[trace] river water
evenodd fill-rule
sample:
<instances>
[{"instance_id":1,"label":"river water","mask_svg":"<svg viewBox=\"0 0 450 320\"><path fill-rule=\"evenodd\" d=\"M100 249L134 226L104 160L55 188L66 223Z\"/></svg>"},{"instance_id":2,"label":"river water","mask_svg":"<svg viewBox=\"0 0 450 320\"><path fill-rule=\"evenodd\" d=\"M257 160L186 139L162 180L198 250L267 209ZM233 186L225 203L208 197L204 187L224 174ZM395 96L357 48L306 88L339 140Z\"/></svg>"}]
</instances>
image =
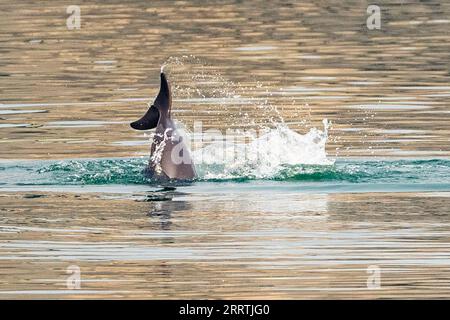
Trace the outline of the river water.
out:
<instances>
[{"instance_id":1,"label":"river water","mask_svg":"<svg viewBox=\"0 0 450 320\"><path fill-rule=\"evenodd\" d=\"M69 1L21 1L16 3L0 1L0 298L287 298L448 298L450 294L450 127L450 34L450 4L443 1L380 1L381 29L369 30L366 24L368 1L294 1L187 1L80 2L81 28L70 30L67 25ZM143 178L142 172L148 159L152 132L133 131L128 124L142 116L159 89L159 71L163 65L173 88L173 116L191 139L199 177L194 183L168 188ZM208 131L234 139L231 146L207 136Z\"/></svg>"}]
</instances>

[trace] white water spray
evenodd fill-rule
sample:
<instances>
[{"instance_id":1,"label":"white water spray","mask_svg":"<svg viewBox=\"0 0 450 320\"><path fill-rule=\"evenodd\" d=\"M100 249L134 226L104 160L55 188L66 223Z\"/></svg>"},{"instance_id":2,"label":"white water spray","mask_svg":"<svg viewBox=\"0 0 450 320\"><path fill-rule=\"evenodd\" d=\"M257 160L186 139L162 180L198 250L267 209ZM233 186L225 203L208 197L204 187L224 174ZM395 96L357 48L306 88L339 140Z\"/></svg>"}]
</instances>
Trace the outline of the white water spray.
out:
<instances>
[{"instance_id":1,"label":"white water spray","mask_svg":"<svg viewBox=\"0 0 450 320\"><path fill-rule=\"evenodd\" d=\"M198 116L206 121L221 121L220 128L212 130L209 122L209 129L204 132L195 132L195 124L193 133L186 130L183 134L189 140L194 141L197 148L193 151L192 155L201 179L232 179L244 177L259 178L270 178L275 177L283 170L290 166L305 165L331 165L335 162L327 158L325 146L327 141L329 124L328 119L323 120L323 129L312 128L305 134L300 134L290 129L284 121L283 117L271 100L271 93L260 83L254 88L227 80L221 75L202 64L198 58L192 56L170 57L161 68L165 67L175 74L173 83L177 83L173 91L178 106L175 110L182 110L181 106L185 104L183 113L201 104L200 112L206 115L195 113L191 118ZM210 130L214 131L215 138L211 139ZM234 127L232 134L227 131ZM217 116L210 117L210 113Z\"/></svg>"}]
</instances>

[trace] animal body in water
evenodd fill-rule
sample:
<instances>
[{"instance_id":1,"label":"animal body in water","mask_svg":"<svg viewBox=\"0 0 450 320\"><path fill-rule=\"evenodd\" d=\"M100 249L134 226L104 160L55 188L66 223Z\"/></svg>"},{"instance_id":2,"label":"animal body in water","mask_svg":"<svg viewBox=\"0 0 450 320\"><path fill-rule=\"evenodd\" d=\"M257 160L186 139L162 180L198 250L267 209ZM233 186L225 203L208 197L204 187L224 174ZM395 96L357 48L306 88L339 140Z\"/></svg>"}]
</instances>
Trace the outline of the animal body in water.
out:
<instances>
[{"instance_id":1,"label":"animal body in water","mask_svg":"<svg viewBox=\"0 0 450 320\"><path fill-rule=\"evenodd\" d=\"M165 74L161 72L161 83L160 90L153 104L142 118L130 124L133 129L140 130L156 129L151 148L151 153L149 162L145 172L147 176L159 180L192 180L196 178L196 170L189 150L187 146L176 127L174 122L171 117L171 113L172 99L170 87Z\"/></svg>"}]
</instances>

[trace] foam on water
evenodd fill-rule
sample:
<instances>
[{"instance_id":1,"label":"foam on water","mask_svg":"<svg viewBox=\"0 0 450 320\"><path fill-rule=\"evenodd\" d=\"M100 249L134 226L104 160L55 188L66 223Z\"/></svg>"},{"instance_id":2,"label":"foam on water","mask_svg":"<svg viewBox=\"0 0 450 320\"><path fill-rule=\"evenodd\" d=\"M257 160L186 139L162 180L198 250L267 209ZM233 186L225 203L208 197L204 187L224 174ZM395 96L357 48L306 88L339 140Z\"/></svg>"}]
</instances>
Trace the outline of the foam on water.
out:
<instances>
[{"instance_id":1,"label":"foam on water","mask_svg":"<svg viewBox=\"0 0 450 320\"><path fill-rule=\"evenodd\" d=\"M267 132L259 137L253 137L249 143L241 143L225 141L215 142L192 153L194 162L199 164L199 171L200 179L272 179L278 177L286 168L301 165L316 165L329 166L335 162L327 158L325 147L327 139L327 131L329 123L324 119L324 131L313 128L307 134L302 135L290 129L284 124L280 124L275 128L266 130Z\"/></svg>"}]
</instances>

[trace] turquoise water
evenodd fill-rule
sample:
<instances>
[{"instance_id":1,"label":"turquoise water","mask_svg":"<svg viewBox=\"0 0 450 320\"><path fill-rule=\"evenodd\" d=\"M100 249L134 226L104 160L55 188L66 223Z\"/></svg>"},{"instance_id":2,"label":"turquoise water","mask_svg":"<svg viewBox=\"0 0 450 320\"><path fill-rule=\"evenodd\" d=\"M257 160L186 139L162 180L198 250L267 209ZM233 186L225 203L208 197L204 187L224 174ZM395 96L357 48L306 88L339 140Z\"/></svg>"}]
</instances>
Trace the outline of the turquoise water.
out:
<instances>
[{"instance_id":1,"label":"turquoise water","mask_svg":"<svg viewBox=\"0 0 450 320\"><path fill-rule=\"evenodd\" d=\"M336 192L429 191L450 191L450 159L414 159L392 160L339 159L332 165L308 165L280 166L273 175L263 178L257 178L251 175L243 175L230 178L220 178L225 167L218 165L198 165L199 177L193 184L181 186L186 189L202 189L206 192L212 192L211 185L218 192L231 188L235 191L252 189L277 193L289 191L300 192L317 192L332 193ZM76 159L56 161L1 161L0 166L0 188L4 190L56 190L61 191L73 190L118 192L118 193L150 190L161 187L157 182L145 178L142 172L147 162L147 158L109 158L107 159Z\"/></svg>"}]
</instances>

